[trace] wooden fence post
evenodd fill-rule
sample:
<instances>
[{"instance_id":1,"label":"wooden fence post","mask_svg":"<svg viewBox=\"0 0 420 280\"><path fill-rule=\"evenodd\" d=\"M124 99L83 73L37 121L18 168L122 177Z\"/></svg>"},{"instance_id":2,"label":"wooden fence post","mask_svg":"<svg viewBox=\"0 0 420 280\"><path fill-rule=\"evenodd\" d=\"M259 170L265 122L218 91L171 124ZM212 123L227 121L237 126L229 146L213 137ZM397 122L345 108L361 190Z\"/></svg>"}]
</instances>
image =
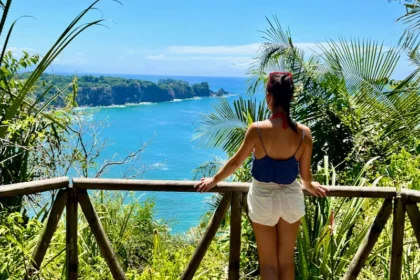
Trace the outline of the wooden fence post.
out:
<instances>
[{"instance_id":1,"label":"wooden fence post","mask_svg":"<svg viewBox=\"0 0 420 280\"><path fill-rule=\"evenodd\" d=\"M204 234L197 247L196 248L194 253L186 269L181 277L182 280L191 280L200 264L206 252L218 229L220 224L226 213L229 207L231 201L231 197L232 197L231 193L226 193L220 203L218 207L214 213Z\"/></svg>"},{"instance_id":2,"label":"wooden fence post","mask_svg":"<svg viewBox=\"0 0 420 280\"><path fill-rule=\"evenodd\" d=\"M241 234L241 211L242 197L242 193L238 192L234 192L232 196L231 210L230 225L230 241L229 264L229 273L228 280L235 280L239 279L240 263Z\"/></svg>"},{"instance_id":3,"label":"wooden fence post","mask_svg":"<svg viewBox=\"0 0 420 280\"><path fill-rule=\"evenodd\" d=\"M87 190L82 190L77 192L79 203L86 218L89 224L91 230L94 235L103 256L109 267L114 279L126 279L124 272L119 263L117 257L113 251L109 240L103 228L99 218L96 212L86 191Z\"/></svg>"},{"instance_id":4,"label":"wooden fence post","mask_svg":"<svg viewBox=\"0 0 420 280\"><path fill-rule=\"evenodd\" d=\"M348 269L342 280L352 280L356 279L362 268L370 253L377 241L391 214L392 210L392 199L386 199L383 204L365 237L363 241L360 245L348 268Z\"/></svg>"},{"instance_id":5,"label":"wooden fence post","mask_svg":"<svg viewBox=\"0 0 420 280\"><path fill-rule=\"evenodd\" d=\"M420 246L420 212L416 204L414 203L408 203L410 204L406 204L406 208L410 222L411 222L413 230L419 244Z\"/></svg>"},{"instance_id":6,"label":"wooden fence post","mask_svg":"<svg viewBox=\"0 0 420 280\"><path fill-rule=\"evenodd\" d=\"M66 280L76 280L78 275L78 250L77 237L78 231L77 227L78 223L78 213L77 194L75 188L68 188L67 191L66 219Z\"/></svg>"},{"instance_id":7,"label":"wooden fence post","mask_svg":"<svg viewBox=\"0 0 420 280\"><path fill-rule=\"evenodd\" d=\"M394 198L393 224L391 256L389 280L401 280L402 265L403 243L404 232L405 214L405 204L403 200L400 196Z\"/></svg>"},{"instance_id":8,"label":"wooden fence post","mask_svg":"<svg viewBox=\"0 0 420 280\"><path fill-rule=\"evenodd\" d=\"M47 220L40 235L37 245L33 252L32 257L32 265L35 270L39 270L54 233L56 229L60 219L65 206L67 198L67 194L65 190L60 190L58 193L52 206Z\"/></svg>"}]
</instances>

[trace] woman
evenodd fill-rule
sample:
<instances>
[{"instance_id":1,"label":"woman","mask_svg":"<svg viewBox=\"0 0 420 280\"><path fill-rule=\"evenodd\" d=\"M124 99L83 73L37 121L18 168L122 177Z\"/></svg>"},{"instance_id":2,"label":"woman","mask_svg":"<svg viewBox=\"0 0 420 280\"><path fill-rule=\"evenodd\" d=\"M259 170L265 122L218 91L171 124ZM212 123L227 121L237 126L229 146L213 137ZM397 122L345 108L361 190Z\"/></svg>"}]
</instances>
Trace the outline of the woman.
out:
<instances>
[{"instance_id":1,"label":"woman","mask_svg":"<svg viewBox=\"0 0 420 280\"><path fill-rule=\"evenodd\" d=\"M214 178L203 178L195 187L201 192L205 192L216 186L216 184L234 173L237 168L241 166L245 159L253 152L253 164L251 172L253 177L252 183L248 194L248 204L249 212L256 238L260 264L260 275L263 280L276 279L288 280L294 278L294 249L300 221L305 213L304 196L301 190L301 185L296 181L299 171L303 186L314 196L325 197L328 189L312 181L311 167L312 145L311 133L308 127L293 122L290 117L290 104L294 91L294 86L291 73L275 72L270 74L266 88L266 101L272 114L270 119L252 124L248 129L243 143L237 152L217 174Z\"/></svg>"}]
</instances>

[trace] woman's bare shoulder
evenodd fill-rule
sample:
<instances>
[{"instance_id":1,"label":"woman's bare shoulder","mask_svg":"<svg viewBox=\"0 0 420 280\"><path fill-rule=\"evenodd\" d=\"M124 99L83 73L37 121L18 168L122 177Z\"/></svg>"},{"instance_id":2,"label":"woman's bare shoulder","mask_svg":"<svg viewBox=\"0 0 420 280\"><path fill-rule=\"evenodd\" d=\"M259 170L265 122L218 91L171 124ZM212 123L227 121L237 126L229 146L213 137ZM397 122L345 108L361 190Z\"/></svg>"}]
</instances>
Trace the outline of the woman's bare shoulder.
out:
<instances>
[{"instance_id":1,"label":"woman's bare shoulder","mask_svg":"<svg viewBox=\"0 0 420 280\"><path fill-rule=\"evenodd\" d=\"M299 130L304 132L305 136L305 138L312 138L310 128L305 125L298 123L297 124Z\"/></svg>"},{"instance_id":2,"label":"woman's bare shoulder","mask_svg":"<svg viewBox=\"0 0 420 280\"><path fill-rule=\"evenodd\" d=\"M257 128L267 128L272 126L270 122L267 120L263 120L261 121L257 121L251 124L253 125L250 126L254 126L255 128L259 127Z\"/></svg>"}]
</instances>

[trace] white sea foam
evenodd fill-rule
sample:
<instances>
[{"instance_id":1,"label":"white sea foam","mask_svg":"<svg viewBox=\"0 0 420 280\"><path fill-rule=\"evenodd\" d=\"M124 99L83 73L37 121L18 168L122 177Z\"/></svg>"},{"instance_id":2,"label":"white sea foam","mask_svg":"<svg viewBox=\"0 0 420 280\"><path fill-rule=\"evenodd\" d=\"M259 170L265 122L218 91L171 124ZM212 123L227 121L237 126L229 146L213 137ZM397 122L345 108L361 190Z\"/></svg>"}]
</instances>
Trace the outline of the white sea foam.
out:
<instances>
[{"instance_id":1,"label":"white sea foam","mask_svg":"<svg viewBox=\"0 0 420 280\"><path fill-rule=\"evenodd\" d=\"M152 164L149 166L153 169L157 169L167 171L165 170L169 170L169 167L168 169L164 163L157 162L159 163L156 163Z\"/></svg>"},{"instance_id":2,"label":"white sea foam","mask_svg":"<svg viewBox=\"0 0 420 280\"><path fill-rule=\"evenodd\" d=\"M190 98L176 99L174 99L168 102L178 102L190 100L198 100L203 98L201 97L194 97Z\"/></svg>"},{"instance_id":3,"label":"white sea foam","mask_svg":"<svg viewBox=\"0 0 420 280\"><path fill-rule=\"evenodd\" d=\"M136 107L140 106L155 105L159 103L153 102L141 102L139 103L126 103L125 105L128 107Z\"/></svg>"}]
</instances>

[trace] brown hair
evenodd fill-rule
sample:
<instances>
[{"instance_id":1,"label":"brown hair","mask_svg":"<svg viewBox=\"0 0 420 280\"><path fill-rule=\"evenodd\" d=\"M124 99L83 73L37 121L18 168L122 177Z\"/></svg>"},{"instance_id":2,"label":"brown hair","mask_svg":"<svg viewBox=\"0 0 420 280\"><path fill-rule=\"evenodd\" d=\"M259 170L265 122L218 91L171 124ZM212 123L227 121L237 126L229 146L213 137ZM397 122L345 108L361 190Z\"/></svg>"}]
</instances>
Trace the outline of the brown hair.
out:
<instances>
[{"instance_id":1,"label":"brown hair","mask_svg":"<svg viewBox=\"0 0 420 280\"><path fill-rule=\"evenodd\" d=\"M269 74L268 81L266 87L266 92L272 94L275 108L282 108L286 112L287 120L288 125L296 132L298 132L296 123L291 120L290 113L290 105L294 92L294 85L293 81L292 74L288 72L274 72Z\"/></svg>"}]
</instances>

